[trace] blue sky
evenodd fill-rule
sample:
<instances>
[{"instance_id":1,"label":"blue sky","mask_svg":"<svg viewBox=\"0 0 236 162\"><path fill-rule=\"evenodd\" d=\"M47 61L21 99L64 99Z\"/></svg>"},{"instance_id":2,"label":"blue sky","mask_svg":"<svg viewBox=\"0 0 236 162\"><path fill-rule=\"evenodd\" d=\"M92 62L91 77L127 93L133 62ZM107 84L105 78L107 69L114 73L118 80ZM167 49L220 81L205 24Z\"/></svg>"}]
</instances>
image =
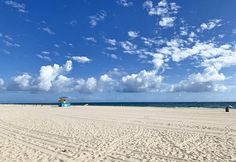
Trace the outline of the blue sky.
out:
<instances>
[{"instance_id":1,"label":"blue sky","mask_svg":"<svg viewBox=\"0 0 236 162\"><path fill-rule=\"evenodd\" d=\"M69 96L72 102L105 101L154 101L158 102L169 101L236 101L235 85L236 81L236 19L235 12L236 1L232 0L225 2L220 0L194 1L186 1L162 0L158 1L150 0L137 1L131 0L100 0L98 4L96 0L66 1L30 1L0 0L0 53L1 57L0 72L0 102L54 102L60 96Z\"/></svg>"}]
</instances>

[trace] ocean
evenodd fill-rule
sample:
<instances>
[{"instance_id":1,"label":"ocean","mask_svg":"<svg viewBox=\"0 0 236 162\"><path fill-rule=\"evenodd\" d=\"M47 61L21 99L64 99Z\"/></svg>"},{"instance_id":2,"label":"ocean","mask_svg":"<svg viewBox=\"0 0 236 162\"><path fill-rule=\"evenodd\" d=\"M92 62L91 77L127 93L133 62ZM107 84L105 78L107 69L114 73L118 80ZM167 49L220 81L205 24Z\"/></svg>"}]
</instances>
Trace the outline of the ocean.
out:
<instances>
[{"instance_id":1,"label":"ocean","mask_svg":"<svg viewBox=\"0 0 236 162\"><path fill-rule=\"evenodd\" d=\"M87 104L93 106L132 106L151 107L169 107L173 108L184 107L192 107L215 108L225 108L225 107L230 105L234 108L236 108L236 102L74 102L70 104L73 105L85 105ZM57 103L14 103L17 104L24 104L28 105L29 104L48 105L57 105Z\"/></svg>"}]
</instances>

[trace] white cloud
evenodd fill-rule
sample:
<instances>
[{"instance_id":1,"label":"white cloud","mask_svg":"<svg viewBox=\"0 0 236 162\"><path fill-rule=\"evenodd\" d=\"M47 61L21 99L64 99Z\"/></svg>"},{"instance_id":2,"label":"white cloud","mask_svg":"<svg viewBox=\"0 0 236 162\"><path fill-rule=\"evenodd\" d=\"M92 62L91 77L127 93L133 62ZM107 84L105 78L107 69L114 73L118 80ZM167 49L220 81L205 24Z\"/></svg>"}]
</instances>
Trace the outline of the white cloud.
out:
<instances>
[{"instance_id":1,"label":"white cloud","mask_svg":"<svg viewBox=\"0 0 236 162\"><path fill-rule=\"evenodd\" d=\"M3 90L4 88L4 81L1 77L0 79L0 90Z\"/></svg>"},{"instance_id":2,"label":"white cloud","mask_svg":"<svg viewBox=\"0 0 236 162\"><path fill-rule=\"evenodd\" d=\"M75 90L82 93L90 93L94 92L98 90L97 80L93 77L89 78L87 80L81 79L77 80L76 83Z\"/></svg>"},{"instance_id":3,"label":"white cloud","mask_svg":"<svg viewBox=\"0 0 236 162\"><path fill-rule=\"evenodd\" d=\"M114 59L118 59L118 56L115 54L110 54L110 57Z\"/></svg>"},{"instance_id":4,"label":"white cloud","mask_svg":"<svg viewBox=\"0 0 236 162\"><path fill-rule=\"evenodd\" d=\"M223 34L219 34L218 37L220 38L224 38L226 36Z\"/></svg>"},{"instance_id":5,"label":"white cloud","mask_svg":"<svg viewBox=\"0 0 236 162\"><path fill-rule=\"evenodd\" d=\"M88 17L90 18L90 19L89 23L92 28L94 28L97 24L99 21L103 21L107 15L106 11L102 10L100 10L96 15Z\"/></svg>"},{"instance_id":6,"label":"white cloud","mask_svg":"<svg viewBox=\"0 0 236 162\"><path fill-rule=\"evenodd\" d=\"M175 17L162 17L160 21L159 20L159 25L163 27L172 27L174 25Z\"/></svg>"},{"instance_id":7,"label":"white cloud","mask_svg":"<svg viewBox=\"0 0 236 162\"><path fill-rule=\"evenodd\" d=\"M6 4L6 5L11 7L17 9L17 11L23 13L27 13L28 11L26 9L26 5L23 3L19 3L15 1L11 0L7 0L3 2Z\"/></svg>"},{"instance_id":8,"label":"white cloud","mask_svg":"<svg viewBox=\"0 0 236 162\"><path fill-rule=\"evenodd\" d=\"M151 38L145 37L141 37L141 39L145 45L150 46L157 45L160 46L158 45L162 45L167 41L165 41L161 39Z\"/></svg>"},{"instance_id":9,"label":"white cloud","mask_svg":"<svg viewBox=\"0 0 236 162\"><path fill-rule=\"evenodd\" d=\"M92 60L85 56L73 56L72 58L73 60L78 62L79 63L84 63L89 62Z\"/></svg>"},{"instance_id":10,"label":"white cloud","mask_svg":"<svg viewBox=\"0 0 236 162\"><path fill-rule=\"evenodd\" d=\"M41 51L41 53L36 55L37 57L43 60L50 61L51 61L51 59L48 55L51 53L48 51Z\"/></svg>"},{"instance_id":11,"label":"white cloud","mask_svg":"<svg viewBox=\"0 0 236 162\"><path fill-rule=\"evenodd\" d=\"M75 80L73 78L69 78L63 75L60 75L53 81L52 88L51 87L52 91L59 92L68 92L73 91L73 89L75 85Z\"/></svg>"},{"instance_id":12,"label":"white cloud","mask_svg":"<svg viewBox=\"0 0 236 162\"><path fill-rule=\"evenodd\" d=\"M168 62L170 57L174 62L179 62L188 58L194 58L196 64L195 67L203 67L204 69L203 73L196 73L189 75L187 79L182 81L178 84L173 85L170 89L171 92L177 92L181 91L190 92L195 92L218 91L223 91L227 89L221 82L225 80L226 78L223 73L220 73L220 70L223 68L234 66L236 65L236 49L234 45L228 44L219 45L214 43L196 41L196 43L192 43L192 47L187 40L180 39L173 39L166 42L166 46L159 49L157 49L157 53L149 53L153 57L152 62L154 66L157 70L164 67ZM196 37L195 33L191 32L189 37Z\"/></svg>"},{"instance_id":13,"label":"white cloud","mask_svg":"<svg viewBox=\"0 0 236 162\"><path fill-rule=\"evenodd\" d=\"M9 55L10 53L11 55L11 52L5 49L1 49L2 53L3 51L4 53Z\"/></svg>"},{"instance_id":14,"label":"white cloud","mask_svg":"<svg viewBox=\"0 0 236 162\"><path fill-rule=\"evenodd\" d=\"M153 57L152 63L153 63L156 70L161 69L159 68L163 67L164 61L164 55L162 54L157 54L159 53L153 55Z\"/></svg>"},{"instance_id":15,"label":"white cloud","mask_svg":"<svg viewBox=\"0 0 236 162\"><path fill-rule=\"evenodd\" d=\"M116 0L116 3L124 7L128 7L133 5L133 2L129 0Z\"/></svg>"},{"instance_id":16,"label":"white cloud","mask_svg":"<svg viewBox=\"0 0 236 162\"><path fill-rule=\"evenodd\" d=\"M42 66L40 70L40 75L38 79L39 81L38 88L41 90L45 91L49 91L51 89L52 85L52 83L60 73L61 69L59 65L55 64L53 65L55 66Z\"/></svg>"},{"instance_id":17,"label":"white cloud","mask_svg":"<svg viewBox=\"0 0 236 162\"><path fill-rule=\"evenodd\" d=\"M104 82L109 82L113 80L108 74L104 74L100 76L100 80Z\"/></svg>"},{"instance_id":18,"label":"white cloud","mask_svg":"<svg viewBox=\"0 0 236 162\"><path fill-rule=\"evenodd\" d=\"M109 57L116 60L120 58L116 55L117 54L106 52L104 52L102 53Z\"/></svg>"},{"instance_id":19,"label":"white cloud","mask_svg":"<svg viewBox=\"0 0 236 162\"><path fill-rule=\"evenodd\" d=\"M53 85L53 81L60 75L66 72L68 72L72 70L72 63L69 59L63 66L59 66L58 64L54 64L53 66L47 65L49 66L42 66L40 70L40 74L38 78L38 89L41 90L45 91L49 91Z\"/></svg>"},{"instance_id":20,"label":"white cloud","mask_svg":"<svg viewBox=\"0 0 236 162\"><path fill-rule=\"evenodd\" d=\"M222 21L219 19L212 19L214 20L209 20L209 22L207 23L202 23L200 26L202 30L210 30L216 27L221 26L220 22Z\"/></svg>"},{"instance_id":21,"label":"white cloud","mask_svg":"<svg viewBox=\"0 0 236 162\"><path fill-rule=\"evenodd\" d=\"M219 70L220 70L225 67L229 67L234 66L236 65L236 51L230 51L226 50L224 54L221 54L223 55L215 58L205 59L202 63L201 65L207 67L213 66L214 67ZM223 50L222 51L223 53Z\"/></svg>"},{"instance_id":22,"label":"white cloud","mask_svg":"<svg viewBox=\"0 0 236 162\"><path fill-rule=\"evenodd\" d=\"M70 72L72 69L72 61L71 60L67 60L65 64L63 66L63 71Z\"/></svg>"},{"instance_id":23,"label":"white cloud","mask_svg":"<svg viewBox=\"0 0 236 162\"><path fill-rule=\"evenodd\" d=\"M159 25L162 27L170 27L174 26L174 22L176 18L174 15L178 13L178 9L180 8L177 4L173 2L168 4L166 0L162 0L155 6L152 0L146 0L143 4L143 6L147 11L150 16L159 16L160 22L159 20Z\"/></svg>"},{"instance_id":24,"label":"white cloud","mask_svg":"<svg viewBox=\"0 0 236 162\"><path fill-rule=\"evenodd\" d=\"M139 92L154 91L154 92L159 90L160 85L163 79L163 77L156 74L156 71L149 71L143 70L136 74L127 75L122 77L120 85L121 89L118 91L127 92Z\"/></svg>"},{"instance_id":25,"label":"white cloud","mask_svg":"<svg viewBox=\"0 0 236 162\"><path fill-rule=\"evenodd\" d=\"M98 83L99 91L111 91L118 90L116 89L120 86L119 85L118 81L112 78L111 74L105 74L101 75Z\"/></svg>"},{"instance_id":26,"label":"white cloud","mask_svg":"<svg viewBox=\"0 0 236 162\"><path fill-rule=\"evenodd\" d=\"M61 46L58 44L54 44L54 47L59 48Z\"/></svg>"},{"instance_id":27,"label":"white cloud","mask_svg":"<svg viewBox=\"0 0 236 162\"><path fill-rule=\"evenodd\" d=\"M203 73L199 73L193 74L189 76L189 80L191 80L199 82L204 82L217 81L221 81L225 80L225 76L221 73L217 72L219 71L213 67L207 67L206 70L205 68Z\"/></svg>"},{"instance_id":28,"label":"white cloud","mask_svg":"<svg viewBox=\"0 0 236 162\"><path fill-rule=\"evenodd\" d=\"M51 61L51 58L47 56L39 54L35 56L37 56L37 57L44 60Z\"/></svg>"},{"instance_id":29,"label":"white cloud","mask_svg":"<svg viewBox=\"0 0 236 162\"><path fill-rule=\"evenodd\" d=\"M2 41L6 46L17 47L21 47L21 45L17 43L13 43L11 42L6 40L2 40Z\"/></svg>"},{"instance_id":30,"label":"white cloud","mask_svg":"<svg viewBox=\"0 0 236 162\"><path fill-rule=\"evenodd\" d=\"M171 57L173 61L178 62L183 60L189 57L193 56L197 56L203 58L209 58L216 57L222 55L231 55L229 54L234 53L234 49L228 49L230 46L231 45L219 46L217 44L204 42L199 42L195 43L191 46L189 46L189 42L182 39L174 39L170 41L167 41L167 46L165 46L159 49L157 49L157 52L167 56L169 56Z\"/></svg>"},{"instance_id":31,"label":"white cloud","mask_svg":"<svg viewBox=\"0 0 236 162\"><path fill-rule=\"evenodd\" d=\"M24 74L17 76L13 78L14 83L15 84L11 85L13 89L13 86L16 91L16 89L19 90L28 90L32 88L31 85L32 87L32 78L29 74L25 73Z\"/></svg>"},{"instance_id":32,"label":"white cloud","mask_svg":"<svg viewBox=\"0 0 236 162\"><path fill-rule=\"evenodd\" d=\"M137 31L128 31L128 36L132 39L137 38L139 36L139 32Z\"/></svg>"},{"instance_id":33,"label":"white cloud","mask_svg":"<svg viewBox=\"0 0 236 162\"><path fill-rule=\"evenodd\" d=\"M117 42L115 39L110 39L104 38L105 42L106 43L111 44L109 45L115 46Z\"/></svg>"},{"instance_id":34,"label":"white cloud","mask_svg":"<svg viewBox=\"0 0 236 162\"><path fill-rule=\"evenodd\" d=\"M70 25L73 27L77 25L78 21L76 20L72 20L69 22L69 26Z\"/></svg>"},{"instance_id":35,"label":"white cloud","mask_svg":"<svg viewBox=\"0 0 236 162\"><path fill-rule=\"evenodd\" d=\"M6 34L0 33L0 36L1 40L5 46L12 47L20 47L22 46L18 43L15 43L14 38L13 40L13 36L12 38L11 36ZM6 51L5 53L7 53Z\"/></svg>"},{"instance_id":36,"label":"white cloud","mask_svg":"<svg viewBox=\"0 0 236 162\"><path fill-rule=\"evenodd\" d=\"M128 41L122 41L124 42L120 42L121 47L124 49L124 53L128 53L131 54L135 53L136 48L137 50L137 45L135 45Z\"/></svg>"},{"instance_id":37,"label":"white cloud","mask_svg":"<svg viewBox=\"0 0 236 162\"><path fill-rule=\"evenodd\" d=\"M181 7L177 5L177 4L173 2L171 3L170 4L170 8L173 13L177 13L180 8Z\"/></svg>"},{"instance_id":38,"label":"white cloud","mask_svg":"<svg viewBox=\"0 0 236 162\"><path fill-rule=\"evenodd\" d=\"M51 28L47 27L42 27L44 28L40 28L45 32L46 32L51 35L55 35L55 31L54 33Z\"/></svg>"},{"instance_id":39,"label":"white cloud","mask_svg":"<svg viewBox=\"0 0 236 162\"><path fill-rule=\"evenodd\" d=\"M93 37L84 37L85 40L95 43L97 42L95 38Z\"/></svg>"},{"instance_id":40,"label":"white cloud","mask_svg":"<svg viewBox=\"0 0 236 162\"><path fill-rule=\"evenodd\" d=\"M236 29L233 29L232 32L232 34L236 34Z\"/></svg>"},{"instance_id":41,"label":"white cloud","mask_svg":"<svg viewBox=\"0 0 236 162\"><path fill-rule=\"evenodd\" d=\"M13 78L13 84L7 90L23 91L27 91L38 92L42 91L47 92L51 91L58 92L71 92L90 93L106 91L131 92L144 92L151 91L153 92L158 91L163 78L162 76L158 76L155 71L149 71L143 70L136 74L127 75L127 74L117 69L116 69L100 76L99 79L92 77L85 79L78 79L70 78L64 75L72 69L70 61L66 61L68 62L62 66L60 66L57 64L40 67L40 72L38 77L34 78L27 73L17 76Z\"/></svg>"},{"instance_id":42,"label":"white cloud","mask_svg":"<svg viewBox=\"0 0 236 162\"><path fill-rule=\"evenodd\" d=\"M48 55L51 53L48 51L42 51L41 54Z\"/></svg>"},{"instance_id":43,"label":"white cloud","mask_svg":"<svg viewBox=\"0 0 236 162\"><path fill-rule=\"evenodd\" d=\"M173 84L170 90L172 92L179 92L183 91L188 92L200 92L219 91L225 91L227 88L223 85L217 83L218 81L222 81L225 80L225 76L213 67L209 67L205 69L203 73L199 73L191 74L188 78L188 79L182 81L178 84L174 85Z\"/></svg>"},{"instance_id":44,"label":"white cloud","mask_svg":"<svg viewBox=\"0 0 236 162\"><path fill-rule=\"evenodd\" d=\"M106 50L114 51L117 50L117 47L106 47Z\"/></svg>"},{"instance_id":45,"label":"white cloud","mask_svg":"<svg viewBox=\"0 0 236 162\"><path fill-rule=\"evenodd\" d=\"M180 34L181 36L185 36L188 35L188 31L186 27L180 27Z\"/></svg>"},{"instance_id":46,"label":"white cloud","mask_svg":"<svg viewBox=\"0 0 236 162\"><path fill-rule=\"evenodd\" d=\"M13 38L12 37L8 35L4 35L4 38L8 39L9 41L13 41Z\"/></svg>"}]
</instances>

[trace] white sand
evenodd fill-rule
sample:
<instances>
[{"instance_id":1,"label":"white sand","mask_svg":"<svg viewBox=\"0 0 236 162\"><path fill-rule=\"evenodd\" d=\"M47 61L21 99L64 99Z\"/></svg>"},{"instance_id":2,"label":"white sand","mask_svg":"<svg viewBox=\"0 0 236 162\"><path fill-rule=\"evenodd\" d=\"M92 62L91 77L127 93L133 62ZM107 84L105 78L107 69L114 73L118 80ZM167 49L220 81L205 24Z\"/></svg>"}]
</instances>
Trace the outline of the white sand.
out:
<instances>
[{"instance_id":1,"label":"white sand","mask_svg":"<svg viewBox=\"0 0 236 162\"><path fill-rule=\"evenodd\" d=\"M132 162L139 161L177 161L181 162L186 161L223 161L236 161L236 110L232 110L228 113L224 112L224 109L185 109L157 108L125 107L92 107L88 106L84 107L60 108L53 106L26 106L0 105L0 161L4 161L8 162L15 161L79 161L128 161Z\"/></svg>"}]
</instances>

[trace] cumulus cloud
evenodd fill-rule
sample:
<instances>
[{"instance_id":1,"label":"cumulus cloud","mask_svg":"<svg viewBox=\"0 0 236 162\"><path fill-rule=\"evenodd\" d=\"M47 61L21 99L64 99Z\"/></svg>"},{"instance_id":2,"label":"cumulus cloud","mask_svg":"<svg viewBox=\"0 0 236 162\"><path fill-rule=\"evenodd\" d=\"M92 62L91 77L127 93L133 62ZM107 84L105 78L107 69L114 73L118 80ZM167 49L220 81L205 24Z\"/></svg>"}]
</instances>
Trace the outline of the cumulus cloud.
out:
<instances>
[{"instance_id":1,"label":"cumulus cloud","mask_svg":"<svg viewBox=\"0 0 236 162\"><path fill-rule=\"evenodd\" d=\"M159 25L163 27L172 27L174 24L175 17L162 17L160 21L159 20Z\"/></svg>"},{"instance_id":2,"label":"cumulus cloud","mask_svg":"<svg viewBox=\"0 0 236 162\"><path fill-rule=\"evenodd\" d=\"M139 36L139 32L137 31L128 31L128 36L132 39L137 38Z\"/></svg>"},{"instance_id":3,"label":"cumulus cloud","mask_svg":"<svg viewBox=\"0 0 236 162\"><path fill-rule=\"evenodd\" d=\"M236 51L232 52L234 51L228 51L227 52L230 52L227 54L226 52L226 50L225 52L226 54L219 56L219 57L207 59L202 62L202 66L206 66L207 67L212 66L219 70L220 70L225 67L229 67L234 66L236 65Z\"/></svg>"},{"instance_id":4,"label":"cumulus cloud","mask_svg":"<svg viewBox=\"0 0 236 162\"><path fill-rule=\"evenodd\" d=\"M92 28L94 28L97 24L99 22L104 20L107 15L106 11L102 10L101 10L97 13L95 14L97 15L90 16L89 19L90 19L89 23Z\"/></svg>"},{"instance_id":5,"label":"cumulus cloud","mask_svg":"<svg viewBox=\"0 0 236 162\"><path fill-rule=\"evenodd\" d=\"M40 74L39 79L38 77L39 82L38 86L40 90L47 91L49 91L52 86L52 81L54 81L56 77L60 74L60 69L59 65L55 64L53 65L55 66L42 66L40 70Z\"/></svg>"},{"instance_id":6,"label":"cumulus cloud","mask_svg":"<svg viewBox=\"0 0 236 162\"><path fill-rule=\"evenodd\" d=\"M101 75L97 79L93 77L85 78L75 78L66 76L72 69L72 61L68 60L65 64L61 66L57 64L44 66L41 66L38 76L34 77L26 73L16 76L12 78L13 83L8 86L8 90L15 91L45 92L69 92L90 93L106 91L129 92L137 92L158 91L163 78L162 76L157 75L157 71L153 70L154 71L149 71L143 70L135 74L130 74L130 75L125 72L115 68L107 73ZM4 83L0 78L0 87L3 87Z\"/></svg>"},{"instance_id":7,"label":"cumulus cloud","mask_svg":"<svg viewBox=\"0 0 236 162\"><path fill-rule=\"evenodd\" d=\"M110 91L117 90L119 86L119 85L118 81L113 79L111 72L110 74L108 73L109 74L104 74L102 75L97 79L93 77L92 77L85 79L77 79L75 84L74 91L76 91L82 93L92 93L97 92Z\"/></svg>"},{"instance_id":8,"label":"cumulus cloud","mask_svg":"<svg viewBox=\"0 0 236 162\"><path fill-rule=\"evenodd\" d=\"M72 70L72 63L69 59L63 66L58 65L58 64L43 66L40 68L39 75L38 77L34 78L28 74L27 73L17 76L13 78L13 82L8 88L8 90L21 91L42 92L47 92L51 91L58 92L71 92L71 91L83 93L90 93L103 89L103 84L101 83L106 83L110 82L109 77L103 76L101 76L101 80L97 80L93 77L86 79L76 79L65 76L65 74L66 74Z\"/></svg>"},{"instance_id":9,"label":"cumulus cloud","mask_svg":"<svg viewBox=\"0 0 236 162\"><path fill-rule=\"evenodd\" d=\"M163 79L163 77L156 74L156 71L149 71L143 70L136 74L127 75L122 77L121 82L120 88L122 88L118 91L127 92L141 92L154 91L158 91L161 83Z\"/></svg>"},{"instance_id":10,"label":"cumulus cloud","mask_svg":"<svg viewBox=\"0 0 236 162\"><path fill-rule=\"evenodd\" d=\"M38 86L39 90L48 91L50 90L53 84L53 81L60 75L66 72L68 72L72 70L72 63L69 59L63 66L59 66L58 64L54 64L53 66L47 65L49 66L42 66L40 70L40 73L38 79Z\"/></svg>"},{"instance_id":11,"label":"cumulus cloud","mask_svg":"<svg viewBox=\"0 0 236 162\"><path fill-rule=\"evenodd\" d=\"M129 0L117 0L116 3L124 7L128 7L133 5L133 2Z\"/></svg>"},{"instance_id":12,"label":"cumulus cloud","mask_svg":"<svg viewBox=\"0 0 236 162\"><path fill-rule=\"evenodd\" d=\"M26 9L26 5L23 3L19 3L15 1L11 0L5 0L4 2L6 5L11 7L17 9L17 11L23 13L27 13L28 11Z\"/></svg>"},{"instance_id":13,"label":"cumulus cloud","mask_svg":"<svg viewBox=\"0 0 236 162\"><path fill-rule=\"evenodd\" d=\"M85 56L73 56L72 58L73 60L78 62L79 63L84 63L89 62L92 60Z\"/></svg>"},{"instance_id":14,"label":"cumulus cloud","mask_svg":"<svg viewBox=\"0 0 236 162\"><path fill-rule=\"evenodd\" d=\"M183 91L188 92L200 92L219 91L225 91L227 88L223 85L217 83L218 81L222 81L226 79L225 78L224 74L220 73L213 67L209 67L205 69L203 73L201 73L191 74L187 79L180 82L179 84L173 85L172 86L170 90L172 92L179 92Z\"/></svg>"},{"instance_id":15,"label":"cumulus cloud","mask_svg":"<svg viewBox=\"0 0 236 162\"><path fill-rule=\"evenodd\" d=\"M64 70L62 71L70 72L72 69L72 61L71 60L67 60L65 64L64 64L62 69Z\"/></svg>"},{"instance_id":16,"label":"cumulus cloud","mask_svg":"<svg viewBox=\"0 0 236 162\"><path fill-rule=\"evenodd\" d=\"M119 84L118 80L111 78L113 77L111 73L109 74L104 74L100 76L99 83L98 82L99 91L115 91L119 88Z\"/></svg>"},{"instance_id":17,"label":"cumulus cloud","mask_svg":"<svg viewBox=\"0 0 236 162\"><path fill-rule=\"evenodd\" d=\"M80 79L76 81L76 83L75 90L82 93L91 93L96 91L98 87L97 84L97 80L93 77L89 78L87 80L83 79Z\"/></svg>"},{"instance_id":18,"label":"cumulus cloud","mask_svg":"<svg viewBox=\"0 0 236 162\"><path fill-rule=\"evenodd\" d=\"M100 76L100 80L104 82L111 82L113 80L108 74L104 74Z\"/></svg>"},{"instance_id":19,"label":"cumulus cloud","mask_svg":"<svg viewBox=\"0 0 236 162\"><path fill-rule=\"evenodd\" d=\"M221 26L220 22L222 21L219 19L214 19L212 20L208 20L210 21L206 23L202 23L200 26L202 30L210 30L216 27Z\"/></svg>"},{"instance_id":20,"label":"cumulus cloud","mask_svg":"<svg viewBox=\"0 0 236 162\"><path fill-rule=\"evenodd\" d=\"M165 46L161 48L157 49L157 52L162 54L166 56L170 56L171 57L173 61L178 62L183 60L189 57L193 56L197 56L203 58L203 59L216 57L222 55L226 55L224 56L231 55L235 52L231 45L227 44L220 46L216 44L212 43L204 42L197 42L190 46L188 41L181 39L173 39L171 40L166 42L166 46Z\"/></svg>"},{"instance_id":21,"label":"cumulus cloud","mask_svg":"<svg viewBox=\"0 0 236 162\"><path fill-rule=\"evenodd\" d=\"M174 15L178 13L178 9L180 8L177 4L173 2L168 4L166 0L163 0L159 1L155 6L152 0L146 0L143 4L143 6L147 11L150 16L159 16L159 20L160 19L158 24L163 27L170 27L174 26L174 22L176 18Z\"/></svg>"},{"instance_id":22,"label":"cumulus cloud","mask_svg":"<svg viewBox=\"0 0 236 162\"><path fill-rule=\"evenodd\" d=\"M74 78L69 78L63 75L59 75L53 82L52 87L51 86L52 91L59 92L68 92L73 91L74 85L75 87L75 82Z\"/></svg>"},{"instance_id":23,"label":"cumulus cloud","mask_svg":"<svg viewBox=\"0 0 236 162\"><path fill-rule=\"evenodd\" d=\"M203 67L204 69L203 73L196 73L190 74L187 79L183 80L179 83L171 86L170 91L175 92L184 91L188 92L217 91L223 91L228 88L221 83L226 79L223 73L219 72L224 68L234 66L236 65L236 49L234 45L230 44L225 44L221 45L211 42L203 42L197 41L194 43L189 40L177 39L173 39L169 41L166 41L166 45L161 48L157 49L157 53L149 53L153 58L151 62L157 70L164 67L168 63L170 59L175 62L180 62L188 58L192 58L196 61L197 60L195 67ZM193 31L189 35L193 38L197 36Z\"/></svg>"},{"instance_id":24,"label":"cumulus cloud","mask_svg":"<svg viewBox=\"0 0 236 162\"><path fill-rule=\"evenodd\" d=\"M33 82L32 78L28 73L24 73L24 74L14 77L13 78L14 83L11 85L10 85L9 89L12 90L12 89L17 90L28 90L32 89L32 82Z\"/></svg>"},{"instance_id":25,"label":"cumulus cloud","mask_svg":"<svg viewBox=\"0 0 236 162\"><path fill-rule=\"evenodd\" d=\"M164 57L165 59L164 55L157 53L155 54L153 54L153 58L152 62L156 70L158 70L163 67L164 61Z\"/></svg>"},{"instance_id":26,"label":"cumulus cloud","mask_svg":"<svg viewBox=\"0 0 236 162\"><path fill-rule=\"evenodd\" d=\"M162 45L167 41L165 41L161 39L151 38L145 37L141 37L141 39L145 45L150 47L155 45L160 46L158 45Z\"/></svg>"}]
</instances>

